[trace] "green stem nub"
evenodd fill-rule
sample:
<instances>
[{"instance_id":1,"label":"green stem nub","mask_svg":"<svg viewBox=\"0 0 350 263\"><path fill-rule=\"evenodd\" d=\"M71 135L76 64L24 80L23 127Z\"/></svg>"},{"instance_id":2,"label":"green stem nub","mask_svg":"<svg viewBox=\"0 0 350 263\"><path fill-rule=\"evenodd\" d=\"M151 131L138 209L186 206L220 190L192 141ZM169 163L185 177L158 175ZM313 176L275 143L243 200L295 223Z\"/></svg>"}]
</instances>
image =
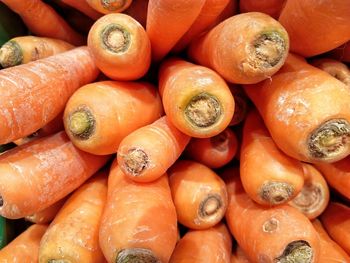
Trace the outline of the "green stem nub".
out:
<instances>
[{"instance_id":1,"label":"green stem nub","mask_svg":"<svg viewBox=\"0 0 350 263\"><path fill-rule=\"evenodd\" d=\"M223 209L222 208L223 205L221 197L217 194L212 194L210 195L200 203L198 213L199 217L203 219L207 219L218 214L219 211Z\"/></svg>"},{"instance_id":2,"label":"green stem nub","mask_svg":"<svg viewBox=\"0 0 350 263\"><path fill-rule=\"evenodd\" d=\"M303 240L297 240L299 241L294 241L289 244L288 245L281 256L275 259L274 263L311 263L313 260L313 250L309 244L309 243Z\"/></svg>"},{"instance_id":3,"label":"green stem nub","mask_svg":"<svg viewBox=\"0 0 350 263\"><path fill-rule=\"evenodd\" d=\"M119 251L116 257L115 263L160 263L160 261L154 254L150 249L138 248L126 248L128 249L123 249Z\"/></svg>"},{"instance_id":4,"label":"green stem nub","mask_svg":"<svg viewBox=\"0 0 350 263\"><path fill-rule=\"evenodd\" d=\"M14 41L9 41L3 45L0 50L0 63L3 68L11 67L14 66L22 64L23 58L22 50L20 46Z\"/></svg>"},{"instance_id":5,"label":"green stem nub","mask_svg":"<svg viewBox=\"0 0 350 263\"><path fill-rule=\"evenodd\" d=\"M279 204L284 203L291 199L293 195L294 191L294 190L293 186L287 183L283 182L267 182L262 185L262 186L260 190L260 197L264 200L272 205L276 205Z\"/></svg>"},{"instance_id":6,"label":"green stem nub","mask_svg":"<svg viewBox=\"0 0 350 263\"><path fill-rule=\"evenodd\" d=\"M125 0L101 0L101 4L103 7L105 9L109 11L117 11L123 8L126 2Z\"/></svg>"},{"instance_id":7,"label":"green stem nub","mask_svg":"<svg viewBox=\"0 0 350 263\"><path fill-rule=\"evenodd\" d=\"M144 170L148 168L149 164L149 160L148 156L144 151L140 149L133 148L129 150L128 150L127 154L126 154L122 156L123 160L123 168L130 174L134 176L139 176Z\"/></svg>"},{"instance_id":8,"label":"green stem nub","mask_svg":"<svg viewBox=\"0 0 350 263\"><path fill-rule=\"evenodd\" d=\"M85 107L81 107L76 111L72 113L69 117L69 121L68 126L69 130L73 135L73 136L78 138L81 139L87 139L93 134L95 127L95 120L90 110L89 110Z\"/></svg>"},{"instance_id":9,"label":"green stem nub","mask_svg":"<svg viewBox=\"0 0 350 263\"><path fill-rule=\"evenodd\" d=\"M115 24L110 24L108 25L102 30L101 35L102 42L105 48L114 53L120 53L124 52L129 48L131 40L130 33L125 28L118 24L113 23Z\"/></svg>"}]
</instances>

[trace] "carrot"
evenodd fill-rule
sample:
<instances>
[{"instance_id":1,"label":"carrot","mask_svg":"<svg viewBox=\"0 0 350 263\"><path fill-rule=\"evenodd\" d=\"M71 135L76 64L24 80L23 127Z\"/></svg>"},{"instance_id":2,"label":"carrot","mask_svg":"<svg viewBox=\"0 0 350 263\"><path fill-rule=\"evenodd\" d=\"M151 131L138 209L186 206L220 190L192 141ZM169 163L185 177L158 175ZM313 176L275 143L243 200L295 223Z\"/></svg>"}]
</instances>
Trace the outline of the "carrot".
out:
<instances>
[{"instance_id":1,"label":"carrot","mask_svg":"<svg viewBox=\"0 0 350 263\"><path fill-rule=\"evenodd\" d=\"M305 181L304 185L300 192L294 199L289 202L290 205L296 208L311 220L317 218L326 208L328 204L329 200L329 191L328 186L325 180L320 172L310 164L303 163L303 169L304 173Z\"/></svg>"},{"instance_id":2,"label":"carrot","mask_svg":"<svg viewBox=\"0 0 350 263\"><path fill-rule=\"evenodd\" d=\"M117 152L121 140L134 130L151 123L157 119L162 115L162 106L160 97L153 85L143 82L138 83L131 82L103 81L86 85L75 92L68 102L64 114L64 123L66 132L74 144L76 146L82 150L99 155L108 154Z\"/></svg>"},{"instance_id":3,"label":"carrot","mask_svg":"<svg viewBox=\"0 0 350 263\"><path fill-rule=\"evenodd\" d=\"M191 159L201 163L211 168L219 168L229 163L233 159L237 152L238 146L238 141L236 135L231 129L227 128L224 131L217 135L209 138L192 138L185 151L187 157Z\"/></svg>"},{"instance_id":4,"label":"carrot","mask_svg":"<svg viewBox=\"0 0 350 263\"><path fill-rule=\"evenodd\" d=\"M244 86L246 92L259 111L271 135L278 147L288 155L305 162L332 162L342 159L350 153L350 109L349 107L350 95L348 87L325 72L308 64L302 59L294 55L290 54L286 62L281 71L273 76L271 80L267 80L258 84Z\"/></svg>"},{"instance_id":5,"label":"carrot","mask_svg":"<svg viewBox=\"0 0 350 263\"><path fill-rule=\"evenodd\" d=\"M74 31L64 19L58 15L54 9L40 0L22 1L24 0L0 0L4 3L15 12L20 15L23 21L31 32L38 36L60 39L77 46L82 45L85 41L83 36Z\"/></svg>"},{"instance_id":6,"label":"carrot","mask_svg":"<svg viewBox=\"0 0 350 263\"><path fill-rule=\"evenodd\" d=\"M133 0L131 5L125 10L122 12L132 17L136 20L145 28L146 28L147 12L148 8L148 4L149 0Z\"/></svg>"},{"instance_id":7,"label":"carrot","mask_svg":"<svg viewBox=\"0 0 350 263\"><path fill-rule=\"evenodd\" d=\"M180 59L169 59L162 64L159 74L159 88L162 99L165 112L171 121L179 130L188 135L193 137L204 138L215 136L224 130L228 125L234 113L234 99L226 83L218 74L211 70L202 66L198 66Z\"/></svg>"},{"instance_id":8,"label":"carrot","mask_svg":"<svg viewBox=\"0 0 350 263\"><path fill-rule=\"evenodd\" d=\"M152 45L152 57L154 61L158 61L162 60L188 30L197 18L206 0L199 0L193 1L183 0L179 0L175 2L172 0L149 0L147 15L146 30Z\"/></svg>"},{"instance_id":9,"label":"carrot","mask_svg":"<svg viewBox=\"0 0 350 263\"><path fill-rule=\"evenodd\" d=\"M349 18L350 8L350 1L338 0L326 0L322 1L314 0L307 1L301 0L288 0L279 17L279 22L284 26L288 33L290 38L290 50L306 57L317 55L333 49L350 40L350 22Z\"/></svg>"},{"instance_id":10,"label":"carrot","mask_svg":"<svg viewBox=\"0 0 350 263\"><path fill-rule=\"evenodd\" d=\"M238 84L249 84L258 82L268 78L278 71L284 63L288 53L289 47L289 42L288 35L284 28L275 20L266 14L254 12L236 15L227 19L212 29L206 34L192 42L189 47L188 54L192 60L199 64L209 67L215 70L227 81Z\"/></svg>"},{"instance_id":11,"label":"carrot","mask_svg":"<svg viewBox=\"0 0 350 263\"><path fill-rule=\"evenodd\" d=\"M318 262L319 254L319 239L317 233L308 219L296 209L287 205L282 205L268 208L257 204L251 200L245 192L238 176L225 179L229 197L229 203L226 214L226 221L232 234L251 262L293 262L314 263Z\"/></svg>"},{"instance_id":12,"label":"carrot","mask_svg":"<svg viewBox=\"0 0 350 263\"><path fill-rule=\"evenodd\" d=\"M170 186L174 203L176 208L177 215L179 223L191 229L205 229L213 226L219 222L224 216L227 205L227 194L225 185L222 179L214 172L206 166L196 162L184 160L179 160L168 170Z\"/></svg>"},{"instance_id":13,"label":"carrot","mask_svg":"<svg viewBox=\"0 0 350 263\"><path fill-rule=\"evenodd\" d=\"M350 208L342 204L331 201L328 206L324 213L320 217L323 225L332 239L343 249L344 249L347 254L350 254Z\"/></svg>"},{"instance_id":14,"label":"carrot","mask_svg":"<svg viewBox=\"0 0 350 263\"><path fill-rule=\"evenodd\" d=\"M131 133L123 139L119 146L117 157L120 168L128 178L138 182L150 182L155 180L164 174L167 170L179 157L184 150L190 139L190 137L182 133L173 126L168 117L164 116L151 124L140 128Z\"/></svg>"},{"instance_id":15,"label":"carrot","mask_svg":"<svg viewBox=\"0 0 350 263\"><path fill-rule=\"evenodd\" d=\"M213 24L218 17L229 3L230 0L206 0L198 16L188 30L181 38L176 44L173 49L175 53L179 52L186 48L187 45L194 39L202 33L206 31L211 24Z\"/></svg>"},{"instance_id":16,"label":"carrot","mask_svg":"<svg viewBox=\"0 0 350 263\"><path fill-rule=\"evenodd\" d=\"M242 249L238 246L237 246L231 257L231 263L250 263Z\"/></svg>"},{"instance_id":17,"label":"carrot","mask_svg":"<svg viewBox=\"0 0 350 263\"><path fill-rule=\"evenodd\" d=\"M349 41L344 44L336 48L328 53L329 56L335 59L345 62L350 62L350 41Z\"/></svg>"},{"instance_id":18,"label":"carrot","mask_svg":"<svg viewBox=\"0 0 350 263\"><path fill-rule=\"evenodd\" d=\"M38 254L40 241L48 226L36 224L31 226L5 247L0 250L0 262L16 262L37 263L38 261Z\"/></svg>"},{"instance_id":19,"label":"carrot","mask_svg":"<svg viewBox=\"0 0 350 263\"><path fill-rule=\"evenodd\" d=\"M0 144L7 143L31 134L44 126L55 118L63 109L68 99L73 93L77 89L81 86L94 80L98 76L98 71L86 47L81 47L60 54L26 64L6 69L0 70L0 90L1 94L0 101Z\"/></svg>"},{"instance_id":20,"label":"carrot","mask_svg":"<svg viewBox=\"0 0 350 263\"><path fill-rule=\"evenodd\" d=\"M67 5L72 7L78 10L87 16L94 20L96 20L102 16L102 14L98 12L89 5L86 0L59 0L62 2Z\"/></svg>"},{"instance_id":21,"label":"carrot","mask_svg":"<svg viewBox=\"0 0 350 263\"><path fill-rule=\"evenodd\" d=\"M302 166L300 162L284 154L275 144L258 113L254 110L249 113L244 124L243 135L243 141L241 146L240 159L240 175L243 187L249 196L256 202L262 205L276 205L288 202L298 195L298 193L302 190L304 182L304 178Z\"/></svg>"},{"instance_id":22,"label":"carrot","mask_svg":"<svg viewBox=\"0 0 350 263\"><path fill-rule=\"evenodd\" d=\"M66 196L78 187L107 162L110 156L94 156L76 149L63 131L54 135L36 140L8 151L0 156L0 213L3 217L14 219L30 215L46 208Z\"/></svg>"},{"instance_id":23,"label":"carrot","mask_svg":"<svg viewBox=\"0 0 350 263\"><path fill-rule=\"evenodd\" d=\"M102 171L76 190L61 209L45 233L40 244L39 255L39 263L56 262L64 262L77 263L79 262L90 263L104 262L104 257L99 246L99 233L100 221L107 195L107 171Z\"/></svg>"},{"instance_id":24,"label":"carrot","mask_svg":"<svg viewBox=\"0 0 350 263\"><path fill-rule=\"evenodd\" d=\"M230 263L230 258L232 242L231 236L227 228L224 223L220 223L208 229L198 230L191 230L186 233L178 242L169 262L170 263L200 263L204 262L217 263Z\"/></svg>"},{"instance_id":25,"label":"carrot","mask_svg":"<svg viewBox=\"0 0 350 263\"><path fill-rule=\"evenodd\" d=\"M129 7L132 3L132 0L86 0L86 1L90 6L91 7L97 11L103 14L118 13L123 11Z\"/></svg>"},{"instance_id":26,"label":"carrot","mask_svg":"<svg viewBox=\"0 0 350 263\"><path fill-rule=\"evenodd\" d=\"M262 1L250 0L240 0L239 4L239 8L241 13L252 12L261 12L267 14L276 19L278 19L281 12L286 2L286 0L266 0Z\"/></svg>"},{"instance_id":27,"label":"carrot","mask_svg":"<svg viewBox=\"0 0 350 263\"><path fill-rule=\"evenodd\" d=\"M315 229L318 233L320 238L320 252L319 263L343 263L350 262L350 258L342 248L335 242L331 239L319 220L317 219L312 221L312 223Z\"/></svg>"},{"instance_id":28,"label":"carrot","mask_svg":"<svg viewBox=\"0 0 350 263\"><path fill-rule=\"evenodd\" d=\"M348 67L344 64L336 60L324 58L320 58L322 59L316 59L311 62L312 65L323 70L324 71L328 73L332 76L336 78L345 84L350 88L350 71Z\"/></svg>"},{"instance_id":29,"label":"carrot","mask_svg":"<svg viewBox=\"0 0 350 263\"><path fill-rule=\"evenodd\" d=\"M248 110L248 100L241 86L231 84L229 87L232 94L234 98L235 103L235 107L234 114L229 125L230 126L234 126L242 122L246 117Z\"/></svg>"},{"instance_id":30,"label":"carrot","mask_svg":"<svg viewBox=\"0 0 350 263\"><path fill-rule=\"evenodd\" d=\"M137 262L168 262L176 244L178 234L175 208L171 198L167 174L153 182L140 184L129 179L123 174L116 161L113 162L108 179L108 189L107 202L102 217L99 235L100 239L100 245L105 257L109 263Z\"/></svg>"},{"instance_id":31,"label":"carrot","mask_svg":"<svg viewBox=\"0 0 350 263\"><path fill-rule=\"evenodd\" d=\"M95 22L89 32L88 39L88 46L94 56L96 64L104 74L112 79L119 80L135 80L141 78L148 70L151 60L151 46L150 41L143 27L136 20L129 16L124 14L110 14L104 16Z\"/></svg>"},{"instance_id":32,"label":"carrot","mask_svg":"<svg viewBox=\"0 0 350 263\"><path fill-rule=\"evenodd\" d=\"M209 31L211 29L220 23L228 18L237 14L238 8L238 0L230 0L224 9L216 19L208 28Z\"/></svg>"}]
</instances>

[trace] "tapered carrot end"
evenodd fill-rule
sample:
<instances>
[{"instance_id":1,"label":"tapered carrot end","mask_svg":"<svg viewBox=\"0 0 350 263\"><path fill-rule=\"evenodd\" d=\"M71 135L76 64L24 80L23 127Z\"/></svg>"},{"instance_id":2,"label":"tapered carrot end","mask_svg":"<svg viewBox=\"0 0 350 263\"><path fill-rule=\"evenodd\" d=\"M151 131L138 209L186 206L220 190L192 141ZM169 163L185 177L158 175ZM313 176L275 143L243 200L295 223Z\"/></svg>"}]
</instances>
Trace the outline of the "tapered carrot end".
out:
<instances>
[{"instance_id":1,"label":"tapered carrot end","mask_svg":"<svg viewBox=\"0 0 350 263\"><path fill-rule=\"evenodd\" d=\"M105 48L114 53L119 53L124 52L129 48L130 44L130 33L128 30L121 26L117 24L108 24L103 30L101 36L101 38Z\"/></svg>"},{"instance_id":2,"label":"tapered carrot end","mask_svg":"<svg viewBox=\"0 0 350 263\"><path fill-rule=\"evenodd\" d=\"M9 41L2 46L0 50L0 63L3 68L11 67L14 66L19 65L22 63L23 57L22 51L19 45L14 41Z\"/></svg>"},{"instance_id":3,"label":"tapered carrot end","mask_svg":"<svg viewBox=\"0 0 350 263\"><path fill-rule=\"evenodd\" d=\"M149 158L148 156L143 150L139 149L131 148L126 154L122 156L122 162L121 167L126 173L135 177L139 176L149 165Z\"/></svg>"},{"instance_id":4,"label":"tapered carrot end","mask_svg":"<svg viewBox=\"0 0 350 263\"><path fill-rule=\"evenodd\" d=\"M266 182L262 187L259 194L262 199L269 203L273 205L281 204L286 202L291 199L294 195L294 187L290 184L283 182Z\"/></svg>"},{"instance_id":5,"label":"tapered carrot end","mask_svg":"<svg viewBox=\"0 0 350 263\"><path fill-rule=\"evenodd\" d=\"M308 243L308 242L302 240L298 240L298 241L291 242L285 249L282 255L276 259L275 258L276 262L283 263L301 262L305 263L309 263L313 262L313 250L309 244Z\"/></svg>"},{"instance_id":6,"label":"tapered carrot end","mask_svg":"<svg viewBox=\"0 0 350 263\"><path fill-rule=\"evenodd\" d=\"M124 249L118 252L115 262L116 263L131 263L135 262L152 263L160 263L160 261L154 254L151 250L142 248L130 248L128 249Z\"/></svg>"},{"instance_id":7,"label":"tapered carrot end","mask_svg":"<svg viewBox=\"0 0 350 263\"><path fill-rule=\"evenodd\" d=\"M81 108L71 114L68 119L68 128L71 133L76 137L80 139L88 139L92 134L95 128L95 120L91 112L86 108Z\"/></svg>"}]
</instances>

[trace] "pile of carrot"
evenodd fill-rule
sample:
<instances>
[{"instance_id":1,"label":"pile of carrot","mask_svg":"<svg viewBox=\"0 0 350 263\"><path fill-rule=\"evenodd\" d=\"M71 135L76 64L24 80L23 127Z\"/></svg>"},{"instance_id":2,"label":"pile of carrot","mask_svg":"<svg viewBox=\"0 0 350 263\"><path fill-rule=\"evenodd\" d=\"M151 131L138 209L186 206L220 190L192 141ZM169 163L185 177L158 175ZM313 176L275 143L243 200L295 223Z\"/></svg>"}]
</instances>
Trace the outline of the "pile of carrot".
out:
<instances>
[{"instance_id":1,"label":"pile of carrot","mask_svg":"<svg viewBox=\"0 0 350 263\"><path fill-rule=\"evenodd\" d=\"M4 42L0 50L0 262L51 263L205 263L350 263L350 1L340 0L195 0L53 0L1 0L0 10L4 7L19 15L12 18L0 17L0 38ZM10 34L5 30L16 19L27 28L26 33Z\"/></svg>"}]
</instances>

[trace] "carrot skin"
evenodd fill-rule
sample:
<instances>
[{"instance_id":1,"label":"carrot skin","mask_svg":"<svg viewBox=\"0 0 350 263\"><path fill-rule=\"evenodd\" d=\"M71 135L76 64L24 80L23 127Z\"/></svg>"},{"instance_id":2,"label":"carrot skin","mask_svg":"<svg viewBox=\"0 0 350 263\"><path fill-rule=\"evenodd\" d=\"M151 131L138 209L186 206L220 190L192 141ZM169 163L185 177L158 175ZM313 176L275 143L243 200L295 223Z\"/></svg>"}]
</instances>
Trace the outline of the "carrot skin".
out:
<instances>
[{"instance_id":1,"label":"carrot skin","mask_svg":"<svg viewBox=\"0 0 350 263\"><path fill-rule=\"evenodd\" d=\"M250 263L250 262L247 258L242 249L238 246L237 246L233 253L231 257L231 263Z\"/></svg>"},{"instance_id":2,"label":"carrot skin","mask_svg":"<svg viewBox=\"0 0 350 263\"><path fill-rule=\"evenodd\" d=\"M278 19L281 12L287 0L266 0L262 1L250 0L240 0L239 3L239 8L241 13L252 12L261 12L267 14L276 19Z\"/></svg>"},{"instance_id":3,"label":"carrot skin","mask_svg":"<svg viewBox=\"0 0 350 263\"><path fill-rule=\"evenodd\" d=\"M62 2L67 5L72 7L78 10L87 16L94 20L96 20L102 16L102 14L98 12L94 9L89 6L86 0L59 0Z\"/></svg>"},{"instance_id":4,"label":"carrot skin","mask_svg":"<svg viewBox=\"0 0 350 263\"><path fill-rule=\"evenodd\" d=\"M104 14L117 13L121 12L128 8L132 3L134 1L130 0L102 0L104 1L98 0L86 0L86 1L90 6L91 7L100 13Z\"/></svg>"},{"instance_id":5,"label":"carrot skin","mask_svg":"<svg viewBox=\"0 0 350 263\"><path fill-rule=\"evenodd\" d=\"M131 5L125 10L122 12L132 17L136 20L145 28L146 28L147 12L148 8L148 4L149 0L133 0Z\"/></svg>"}]
</instances>

